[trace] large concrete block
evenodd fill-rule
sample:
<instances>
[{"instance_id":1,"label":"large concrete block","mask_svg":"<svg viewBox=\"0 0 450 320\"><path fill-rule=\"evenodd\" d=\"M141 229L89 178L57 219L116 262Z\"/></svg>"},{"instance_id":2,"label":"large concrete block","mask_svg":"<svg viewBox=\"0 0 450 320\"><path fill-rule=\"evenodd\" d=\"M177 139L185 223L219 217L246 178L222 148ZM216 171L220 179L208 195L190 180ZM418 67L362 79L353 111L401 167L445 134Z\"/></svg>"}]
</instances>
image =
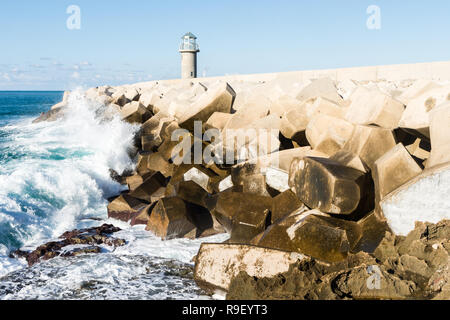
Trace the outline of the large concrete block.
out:
<instances>
[{"instance_id":1,"label":"large concrete block","mask_svg":"<svg viewBox=\"0 0 450 320\"><path fill-rule=\"evenodd\" d=\"M303 167L296 182L295 189L296 193L300 200L310 208L317 209L325 213L340 214L350 214L356 211L360 205L360 202L364 201L368 191L368 180L365 173L349 167L346 167L335 161L329 159L308 157L300 161L304 162L298 165Z\"/></svg>"},{"instance_id":2,"label":"large concrete block","mask_svg":"<svg viewBox=\"0 0 450 320\"><path fill-rule=\"evenodd\" d=\"M247 193L235 192L231 189L229 189L214 196L212 203L208 204L208 209L210 209L211 213L214 217L224 228L227 232L231 234L234 226L244 217L238 214L245 214L254 215L262 217L266 217L272 206L272 198L263 196L246 194Z\"/></svg>"},{"instance_id":3,"label":"large concrete block","mask_svg":"<svg viewBox=\"0 0 450 320\"><path fill-rule=\"evenodd\" d=\"M377 205L385 196L422 172L421 168L419 166L414 160L402 144L398 144L375 162L372 172L375 188L375 200Z\"/></svg>"},{"instance_id":4,"label":"large concrete block","mask_svg":"<svg viewBox=\"0 0 450 320\"><path fill-rule=\"evenodd\" d=\"M125 90L124 88L120 88L112 94L112 103L119 105L121 107L122 107L131 101L125 97Z\"/></svg>"},{"instance_id":5,"label":"large concrete block","mask_svg":"<svg viewBox=\"0 0 450 320\"><path fill-rule=\"evenodd\" d=\"M357 222L357 223L361 228L362 235L356 246L353 251L356 252L363 251L369 253L373 253L385 236L386 233L389 229L387 224L385 220L380 216L379 212L372 211L368 214L362 219Z\"/></svg>"},{"instance_id":6,"label":"large concrete block","mask_svg":"<svg viewBox=\"0 0 450 320\"><path fill-rule=\"evenodd\" d=\"M413 230L417 221L425 222L436 223L444 219L450 219L450 199L448 195L450 194L450 162L448 162L425 170L419 175L409 181L385 197L381 202L382 212L391 230L396 234L405 236Z\"/></svg>"},{"instance_id":7,"label":"large concrete block","mask_svg":"<svg viewBox=\"0 0 450 320\"><path fill-rule=\"evenodd\" d=\"M407 145L405 145L405 147L408 151L415 159L423 161L427 160L430 156L431 146L430 142L425 139L422 139L418 138L414 140L414 143Z\"/></svg>"},{"instance_id":8,"label":"large concrete block","mask_svg":"<svg viewBox=\"0 0 450 320\"><path fill-rule=\"evenodd\" d=\"M175 238L179 238L184 236L195 228L195 226L188 215L188 210L186 204L182 199L175 197L165 198L158 201L151 214L147 225L146 230L153 232L157 236L161 237L163 240L167 240Z\"/></svg>"},{"instance_id":9,"label":"large concrete block","mask_svg":"<svg viewBox=\"0 0 450 320\"><path fill-rule=\"evenodd\" d=\"M305 131L309 123L309 119L306 114L302 110L296 109L292 109L284 114L281 119L280 127L280 131L283 135L283 136L296 142L300 145L306 145L307 141L306 140Z\"/></svg>"},{"instance_id":10,"label":"large concrete block","mask_svg":"<svg viewBox=\"0 0 450 320\"><path fill-rule=\"evenodd\" d=\"M397 101L377 90L370 90L364 87L360 87L350 96L351 103L346 114L346 120L354 124L367 125L375 125L389 129L394 129L398 127L398 124L405 108L401 102Z\"/></svg>"},{"instance_id":11,"label":"large concrete block","mask_svg":"<svg viewBox=\"0 0 450 320\"><path fill-rule=\"evenodd\" d=\"M235 113L232 116L226 124L224 129L240 129L245 128L251 125L255 121L262 118L266 117L269 113L269 106L265 104L258 104L254 105L248 105L242 107Z\"/></svg>"},{"instance_id":12,"label":"large concrete block","mask_svg":"<svg viewBox=\"0 0 450 320\"><path fill-rule=\"evenodd\" d=\"M120 112L123 120L132 123L138 123L140 124L146 122L151 116L151 114L140 102L136 101L132 101L122 107Z\"/></svg>"},{"instance_id":13,"label":"large concrete block","mask_svg":"<svg viewBox=\"0 0 450 320\"><path fill-rule=\"evenodd\" d=\"M181 181L175 185L175 192L176 196L188 202L190 202L203 207L207 207L206 201L208 194L203 188L193 181Z\"/></svg>"},{"instance_id":14,"label":"large concrete block","mask_svg":"<svg viewBox=\"0 0 450 320\"><path fill-rule=\"evenodd\" d=\"M126 89L124 93L125 98L129 100L130 101L138 101L140 96L140 94L136 88L134 87L130 87Z\"/></svg>"},{"instance_id":15,"label":"large concrete block","mask_svg":"<svg viewBox=\"0 0 450 320\"><path fill-rule=\"evenodd\" d=\"M115 199L108 205L107 209L108 213L108 217L117 219L123 221L127 222L147 206L146 202L128 195L124 193Z\"/></svg>"},{"instance_id":16,"label":"large concrete block","mask_svg":"<svg viewBox=\"0 0 450 320\"><path fill-rule=\"evenodd\" d=\"M230 236L229 242L234 243L249 244L253 238L259 234L265 231L267 225L270 224L270 213L269 209L266 209L262 211L257 210L243 211L241 210L233 215L232 226L232 230Z\"/></svg>"},{"instance_id":17,"label":"large concrete block","mask_svg":"<svg viewBox=\"0 0 450 320\"><path fill-rule=\"evenodd\" d=\"M400 94L397 99L405 105L406 105L413 99L414 99L427 92L437 88L440 88L442 86L431 80L420 79L418 80L417 80L409 87Z\"/></svg>"},{"instance_id":18,"label":"large concrete block","mask_svg":"<svg viewBox=\"0 0 450 320\"><path fill-rule=\"evenodd\" d=\"M306 206L299 200L295 193L291 190L287 190L277 195L279 196L274 197L271 212L271 222L272 224L280 221L289 215L299 210L307 210Z\"/></svg>"},{"instance_id":19,"label":"large concrete block","mask_svg":"<svg viewBox=\"0 0 450 320\"><path fill-rule=\"evenodd\" d=\"M325 262L335 262L344 260L349 252L356 247L362 235L361 227L357 223L334 218L326 216L321 213L317 215L315 210L310 212L307 211L296 215L291 215L279 223L269 227L259 241L258 245L265 247L272 248L301 253Z\"/></svg>"},{"instance_id":20,"label":"large concrete block","mask_svg":"<svg viewBox=\"0 0 450 320\"><path fill-rule=\"evenodd\" d=\"M283 251L264 248L247 245L231 244L212 244L203 243L195 259L194 279L201 288L211 293L217 290L227 292L231 280L241 272L245 272L250 275L260 278L268 277L269 278L281 273L288 271L289 267L300 259L305 258L302 255Z\"/></svg>"},{"instance_id":21,"label":"large concrete block","mask_svg":"<svg viewBox=\"0 0 450 320\"><path fill-rule=\"evenodd\" d=\"M153 202L151 197L159 190L165 188L166 184L167 184L166 179L161 173L157 172L158 173L151 174L138 186L134 190L129 193L129 195L138 199L149 202Z\"/></svg>"},{"instance_id":22,"label":"large concrete block","mask_svg":"<svg viewBox=\"0 0 450 320\"><path fill-rule=\"evenodd\" d=\"M148 155L146 158L147 158L146 165L147 170L151 172L160 172L163 176L167 178L172 176L174 168L174 165L170 163L158 152L157 153L153 153Z\"/></svg>"},{"instance_id":23,"label":"large concrete block","mask_svg":"<svg viewBox=\"0 0 450 320\"><path fill-rule=\"evenodd\" d=\"M136 165L136 173L142 176L151 172L153 172L147 167L148 165L148 161L150 157L151 154L148 152L142 151L138 153L138 157Z\"/></svg>"},{"instance_id":24,"label":"large concrete block","mask_svg":"<svg viewBox=\"0 0 450 320\"><path fill-rule=\"evenodd\" d=\"M301 101L305 101L312 98L322 97L340 105L343 103L342 97L338 94L337 89L333 81L329 78L323 78L314 81L303 89L297 96L296 98Z\"/></svg>"},{"instance_id":25,"label":"large concrete block","mask_svg":"<svg viewBox=\"0 0 450 320\"><path fill-rule=\"evenodd\" d=\"M272 102L269 109L270 114L273 114L279 117L281 117L286 113L293 110L297 110L300 109L303 103L294 97L288 96L289 95L285 95L277 99L272 99Z\"/></svg>"},{"instance_id":26,"label":"large concrete block","mask_svg":"<svg viewBox=\"0 0 450 320\"><path fill-rule=\"evenodd\" d=\"M143 175L135 174L131 176L126 177L126 182L130 191L133 191L143 183L146 178L151 174L149 173L145 175Z\"/></svg>"},{"instance_id":27,"label":"large concrete block","mask_svg":"<svg viewBox=\"0 0 450 320\"><path fill-rule=\"evenodd\" d=\"M218 112L214 112L211 116L207 121L205 125L205 130L211 129L215 129L222 130L225 126L227 122L231 119L232 115L233 114L228 113Z\"/></svg>"},{"instance_id":28,"label":"large concrete block","mask_svg":"<svg viewBox=\"0 0 450 320\"><path fill-rule=\"evenodd\" d=\"M363 126L357 125L355 128L351 137L344 146L343 149L347 150L359 156L364 163L370 168L373 168L374 162L395 146L396 142L392 130L372 126Z\"/></svg>"},{"instance_id":29,"label":"large concrete block","mask_svg":"<svg viewBox=\"0 0 450 320\"><path fill-rule=\"evenodd\" d=\"M178 119L181 127L191 130L194 130L194 121L202 121L204 124L209 119L214 112L219 112L230 113L236 94L229 84L222 82L208 88L208 91L192 104L184 110L184 113L179 116Z\"/></svg>"},{"instance_id":30,"label":"large concrete block","mask_svg":"<svg viewBox=\"0 0 450 320\"><path fill-rule=\"evenodd\" d=\"M340 163L345 166L364 172L368 172L369 170L365 163L363 162L359 156L347 150L341 150L336 153L330 157L330 160L332 160Z\"/></svg>"},{"instance_id":31,"label":"large concrete block","mask_svg":"<svg viewBox=\"0 0 450 320\"><path fill-rule=\"evenodd\" d=\"M414 99L410 100L405 110L399 123L400 127L416 132L422 136L429 137L430 115L430 111L441 104L450 101L450 85L448 85L443 87L430 90L425 92L425 93Z\"/></svg>"},{"instance_id":32,"label":"large concrete block","mask_svg":"<svg viewBox=\"0 0 450 320\"><path fill-rule=\"evenodd\" d=\"M431 149L431 153L429 159L427 160L426 167L429 168L450 161L450 101L439 106L435 109L430 112L430 127Z\"/></svg>"},{"instance_id":33,"label":"large concrete block","mask_svg":"<svg viewBox=\"0 0 450 320\"><path fill-rule=\"evenodd\" d=\"M352 124L344 120L332 117L324 114L321 114L314 117L309 123L306 129L306 137L312 148L317 151L324 153L330 156L342 149L342 148L352 135L354 128Z\"/></svg>"}]
</instances>

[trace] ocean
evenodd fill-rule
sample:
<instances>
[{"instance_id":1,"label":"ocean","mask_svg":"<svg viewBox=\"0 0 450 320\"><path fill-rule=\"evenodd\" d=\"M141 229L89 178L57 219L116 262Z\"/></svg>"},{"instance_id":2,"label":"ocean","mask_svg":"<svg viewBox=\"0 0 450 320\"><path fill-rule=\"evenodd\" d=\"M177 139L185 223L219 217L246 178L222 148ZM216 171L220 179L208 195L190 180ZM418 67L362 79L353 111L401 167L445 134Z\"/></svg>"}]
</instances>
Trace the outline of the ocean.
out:
<instances>
[{"instance_id":1,"label":"ocean","mask_svg":"<svg viewBox=\"0 0 450 320\"><path fill-rule=\"evenodd\" d=\"M193 281L193 258L202 242L218 242L226 240L226 234L198 240L179 239L163 241L146 231L144 226L134 226L107 218L107 198L119 193L125 188L110 178L110 168L120 173L128 169L133 169L134 161L129 156L133 138L139 127L123 122L118 117L102 118L105 107L101 105L93 105L84 98L81 89L77 89L70 96L67 117L58 121L33 124L32 120L61 100L64 92L0 92L0 300L21 299L208 299ZM30 250L46 242L54 240L66 231L86 227L98 226L104 223L111 223L123 229L114 236L127 240L127 245L113 249L105 246L102 253L66 258L60 257L28 267L25 260L9 258L9 252L19 248Z\"/></svg>"}]
</instances>

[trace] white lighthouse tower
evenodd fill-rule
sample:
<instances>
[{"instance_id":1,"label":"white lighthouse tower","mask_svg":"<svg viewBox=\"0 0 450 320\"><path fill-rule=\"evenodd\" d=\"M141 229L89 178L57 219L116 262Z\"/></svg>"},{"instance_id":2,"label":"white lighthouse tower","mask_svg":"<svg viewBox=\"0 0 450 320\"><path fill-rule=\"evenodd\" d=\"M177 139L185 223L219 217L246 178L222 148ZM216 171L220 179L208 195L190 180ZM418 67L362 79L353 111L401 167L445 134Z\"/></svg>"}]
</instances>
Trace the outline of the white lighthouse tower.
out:
<instances>
[{"instance_id":1,"label":"white lighthouse tower","mask_svg":"<svg viewBox=\"0 0 450 320\"><path fill-rule=\"evenodd\" d=\"M200 51L197 43L196 42L197 37L190 32L188 32L182 37L182 41L179 52L181 53L181 75L183 79L196 78L197 76L197 53Z\"/></svg>"}]
</instances>

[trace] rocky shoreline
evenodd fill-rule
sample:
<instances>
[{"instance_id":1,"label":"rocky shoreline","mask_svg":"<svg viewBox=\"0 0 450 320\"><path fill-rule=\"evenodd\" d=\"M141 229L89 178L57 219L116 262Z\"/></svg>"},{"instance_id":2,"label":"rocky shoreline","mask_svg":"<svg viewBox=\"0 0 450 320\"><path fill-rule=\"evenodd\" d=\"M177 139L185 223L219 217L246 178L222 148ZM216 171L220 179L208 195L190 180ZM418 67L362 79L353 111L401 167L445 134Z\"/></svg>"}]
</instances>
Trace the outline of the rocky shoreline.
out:
<instances>
[{"instance_id":1,"label":"rocky shoreline","mask_svg":"<svg viewBox=\"0 0 450 320\"><path fill-rule=\"evenodd\" d=\"M105 119L113 117L141 126L129 154L137 160L135 172L111 173L114 179L128 186L128 190L110 200L107 216L127 222L146 225L146 229L165 240L180 238L196 239L227 232L231 237L224 243L202 245L195 259L194 279L200 287L211 294L219 292L232 299L449 299L449 253L450 185L450 88L448 84L425 80L385 81L333 81L327 78L300 81L293 76L280 77L269 81L206 81L153 82L117 87L101 87L89 89L82 96L94 106L100 106L99 117ZM109 239L113 226L103 226L98 229L84 230L63 235L64 240L42 246L32 253L15 252L17 256L26 256L29 264L61 254L61 247L78 242L95 246L73 254L97 252L96 244L122 245L121 239ZM34 121L51 121L62 118L70 108L72 94L66 93L62 102Z\"/></svg>"}]
</instances>

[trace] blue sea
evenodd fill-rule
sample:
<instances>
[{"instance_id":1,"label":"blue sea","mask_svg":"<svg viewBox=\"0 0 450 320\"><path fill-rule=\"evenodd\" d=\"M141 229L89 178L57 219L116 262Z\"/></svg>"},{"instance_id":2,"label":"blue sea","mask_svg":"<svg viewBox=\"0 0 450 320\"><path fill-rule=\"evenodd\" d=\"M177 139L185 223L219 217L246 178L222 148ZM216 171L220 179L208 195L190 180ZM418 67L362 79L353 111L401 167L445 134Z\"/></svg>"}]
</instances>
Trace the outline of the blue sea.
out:
<instances>
[{"instance_id":1,"label":"blue sea","mask_svg":"<svg viewBox=\"0 0 450 320\"><path fill-rule=\"evenodd\" d=\"M133 138L138 128L122 121L117 117L104 117L105 106L92 103L85 98L82 89L75 89L70 96L68 110L64 118L56 121L33 124L32 120L61 100L64 92L0 92L0 299L194 299L205 298L192 279L192 257L197 253L201 240L180 239L163 241L144 230L144 226L133 226L107 218L107 199L125 189L110 178L110 168L120 173L128 169L133 169L134 161L128 157ZM69 258L58 257L35 265L29 268L24 260L9 258L9 251L20 248L30 250L41 244L55 239L67 230L100 225L104 223L112 223L124 229L115 235L127 240L126 246L114 249L105 246L101 254L91 254ZM227 239L220 235L201 241L221 241Z\"/></svg>"}]
</instances>

